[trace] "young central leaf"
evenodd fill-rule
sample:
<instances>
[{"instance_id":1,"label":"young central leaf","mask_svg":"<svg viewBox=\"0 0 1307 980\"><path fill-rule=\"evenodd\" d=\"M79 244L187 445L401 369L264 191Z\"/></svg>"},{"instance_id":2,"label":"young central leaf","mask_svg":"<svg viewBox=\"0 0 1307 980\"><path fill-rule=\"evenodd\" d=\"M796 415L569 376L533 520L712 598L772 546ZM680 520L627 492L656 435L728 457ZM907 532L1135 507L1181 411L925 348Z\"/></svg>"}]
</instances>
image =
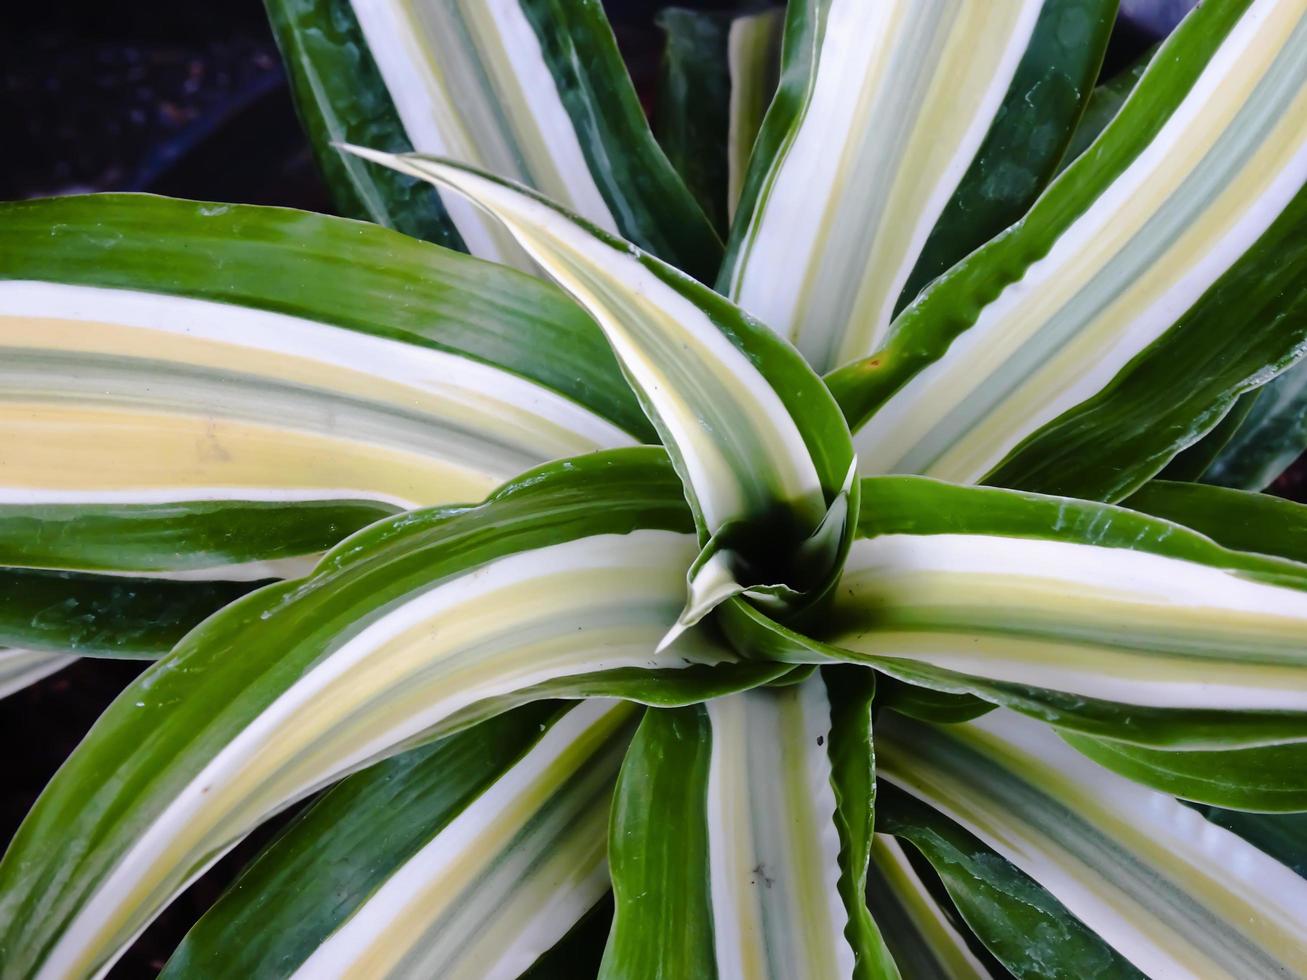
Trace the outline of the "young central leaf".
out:
<instances>
[{"instance_id":1,"label":"young central leaf","mask_svg":"<svg viewBox=\"0 0 1307 980\"><path fill-rule=\"evenodd\" d=\"M399 156L350 147L351 152L464 193L503 222L534 261L585 307L607 336L628 379L668 449L683 480L706 549L691 570L689 601L678 628L690 626L723 599L745 591L773 611L784 612L805 605L823 593L834 580L849 526L851 442L843 417L821 381L792 347L727 300L664 263L524 189L456 163L413 154Z\"/></svg>"}]
</instances>

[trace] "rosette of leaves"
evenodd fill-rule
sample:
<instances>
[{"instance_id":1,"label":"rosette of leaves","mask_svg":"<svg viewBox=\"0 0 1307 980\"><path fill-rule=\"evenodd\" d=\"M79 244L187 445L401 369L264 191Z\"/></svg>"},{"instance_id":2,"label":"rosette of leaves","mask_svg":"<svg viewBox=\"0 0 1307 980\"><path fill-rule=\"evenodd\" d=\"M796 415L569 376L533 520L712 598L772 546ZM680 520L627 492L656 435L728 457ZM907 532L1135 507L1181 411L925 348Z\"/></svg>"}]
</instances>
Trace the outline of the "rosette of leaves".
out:
<instances>
[{"instance_id":1,"label":"rosette of leaves","mask_svg":"<svg viewBox=\"0 0 1307 980\"><path fill-rule=\"evenodd\" d=\"M1115 11L1109 0L794 0L784 12L671 16L657 139L647 126L599 4L590 0L268 0L309 131L344 212L369 221L123 195L28 202L0 208L0 559L7 566L1 632L9 687L80 655L160 658L98 720L28 815L0 866L0 964L8 977L100 977L168 901L271 815L314 797L187 934L165 976L1044 977L1285 977L1307 963L1302 810L1307 810L1307 512L1254 492L1294 450L1297 381L1284 380L1307 341L1307 0L1233 0L1199 5L1150 60L1103 93L1081 126ZM1257 475L1218 486L1160 478L1236 472L1230 452L1255 454Z\"/></svg>"}]
</instances>

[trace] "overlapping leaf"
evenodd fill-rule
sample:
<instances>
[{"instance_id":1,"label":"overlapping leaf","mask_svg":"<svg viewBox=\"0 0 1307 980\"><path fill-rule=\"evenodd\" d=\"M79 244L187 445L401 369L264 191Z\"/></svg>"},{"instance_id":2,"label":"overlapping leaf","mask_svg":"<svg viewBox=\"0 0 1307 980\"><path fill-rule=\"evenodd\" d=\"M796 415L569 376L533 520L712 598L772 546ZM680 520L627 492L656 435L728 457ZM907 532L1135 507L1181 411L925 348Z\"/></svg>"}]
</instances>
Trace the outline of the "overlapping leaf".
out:
<instances>
[{"instance_id":1,"label":"overlapping leaf","mask_svg":"<svg viewBox=\"0 0 1307 980\"><path fill-rule=\"evenodd\" d=\"M655 135L707 214L725 232L739 201L752 149L778 81L783 12L779 7L746 13L675 7L664 9L657 21L667 36L654 119Z\"/></svg>"},{"instance_id":2,"label":"overlapping leaf","mask_svg":"<svg viewBox=\"0 0 1307 980\"><path fill-rule=\"evenodd\" d=\"M719 284L735 300L793 342L822 372L873 352L884 342L893 311L919 287L1020 216L1054 171L1097 72L1115 4L1114 0L1027 0L1002 4L925 0L804 0L788 7L780 89L760 133Z\"/></svg>"},{"instance_id":3,"label":"overlapping leaf","mask_svg":"<svg viewBox=\"0 0 1307 980\"><path fill-rule=\"evenodd\" d=\"M1307 661L1300 643L1307 611L1307 567L1295 561L1226 548L1177 524L1108 505L994 489L955 487L919 478L889 477L864 480L862 521L829 613L808 628L815 640L783 630L740 605L729 607L735 634L754 653L806 663L852 658L915 684L973 694L1078 731L1146 745L1218 748L1266 744L1307 735Z\"/></svg>"},{"instance_id":4,"label":"overlapping leaf","mask_svg":"<svg viewBox=\"0 0 1307 980\"><path fill-rule=\"evenodd\" d=\"M639 731L619 781L610 847L617 909L601 975L608 977L643 975L723 977L752 976L894 976L894 968L864 901L871 834L875 776L870 737L870 672L824 679L817 675L783 686L722 698L678 712L649 712Z\"/></svg>"},{"instance_id":5,"label":"overlapping leaf","mask_svg":"<svg viewBox=\"0 0 1307 980\"><path fill-rule=\"evenodd\" d=\"M268 5L308 128L326 172L346 211L440 243L464 246L475 255L530 269L529 261L497 224L454 195L437 202L435 192L359 160L335 156L331 144L344 140L390 151L416 150L448 156L532 186L611 232L620 234L697 276L711 278L721 257L721 246L710 224L651 135L601 5L583 0L445 0L431 5L395 0L269 0Z\"/></svg>"},{"instance_id":6,"label":"overlapping leaf","mask_svg":"<svg viewBox=\"0 0 1307 980\"><path fill-rule=\"evenodd\" d=\"M706 548L691 573L691 595L679 626L690 626L726 597L748 589L783 610L818 598L832 587L858 502L851 498L853 462L845 423L827 389L793 349L733 304L657 259L605 233L535 194L455 163L413 155L397 156L351 147L352 152L455 189L500 218L536 262L587 309L606 334L625 373L680 472Z\"/></svg>"},{"instance_id":7,"label":"overlapping leaf","mask_svg":"<svg viewBox=\"0 0 1307 980\"><path fill-rule=\"evenodd\" d=\"M1146 976L1279 977L1292 974L1307 955L1307 942L1301 930L1301 909L1307 901L1307 883L1293 871L1164 794L1137 785L1081 757L1040 724L1003 710L957 726L933 726L894 716L881 716L877 729L878 765L882 778L947 816L1043 886L1062 906ZM1096 962L1111 973L1112 956L1102 953L1062 962L1062 973L1093 976ZM1064 950L1054 944L1047 951L1055 964ZM1058 975L1045 964L1035 975Z\"/></svg>"},{"instance_id":8,"label":"overlapping leaf","mask_svg":"<svg viewBox=\"0 0 1307 980\"><path fill-rule=\"evenodd\" d=\"M263 818L345 774L400 750L540 697L618 696L660 704L682 704L775 679L786 666L741 664L706 629L653 653L684 599L684 570L698 547L674 472L658 450L630 450L567 461L525 475L478 507L453 507L399 515L347 540L306 580L264 588L213 617L122 694L44 792L0 864L0 957L22 973L93 973L105 967L168 900Z\"/></svg>"},{"instance_id":9,"label":"overlapping leaf","mask_svg":"<svg viewBox=\"0 0 1307 980\"><path fill-rule=\"evenodd\" d=\"M305 977L355 976L361 973L490 976L519 976L582 920L608 890L605 842L612 787L637 714L632 704L595 699L570 708L546 702L529 705L351 776L323 796L245 870L241 877L189 933L161 975L169 978L230 971Z\"/></svg>"},{"instance_id":10,"label":"overlapping leaf","mask_svg":"<svg viewBox=\"0 0 1307 980\"><path fill-rule=\"evenodd\" d=\"M954 267L899 317L885 349L829 379L854 423L863 468L1111 499L1127 494L1220 420L1240 393L1264 383L1299 355L1307 332L1301 310L1307 301L1307 133L1301 124L1307 105L1307 8L1299 0L1237 0L1199 6L1162 47L1121 111L1091 148L1056 181L1017 225Z\"/></svg>"}]
</instances>

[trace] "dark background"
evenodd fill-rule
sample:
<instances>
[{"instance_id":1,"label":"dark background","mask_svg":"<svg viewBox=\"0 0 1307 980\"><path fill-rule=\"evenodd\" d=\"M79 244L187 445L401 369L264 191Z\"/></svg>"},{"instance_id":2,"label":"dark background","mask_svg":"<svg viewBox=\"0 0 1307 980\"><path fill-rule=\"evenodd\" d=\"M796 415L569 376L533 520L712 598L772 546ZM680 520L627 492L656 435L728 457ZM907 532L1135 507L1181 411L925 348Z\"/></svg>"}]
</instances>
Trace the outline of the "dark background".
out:
<instances>
[{"instance_id":1,"label":"dark background","mask_svg":"<svg viewBox=\"0 0 1307 980\"><path fill-rule=\"evenodd\" d=\"M146 191L190 198L332 210L297 121L260 0L228 0L212 4L137 0L121 3L57 0L41 3L6 0L0 19L0 131L6 135L0 174L0 199L112 190ZM145 665L131 662L85 660L0 703L0 744L5 745L4 790L0 798L0 840L7 840L39 791L104 707ZM140 939L110 975L118 979L154 976L190 924L273 831L266 827L198 882ZM642 97L651 104L661 42L651 20L662 0L607 0L606 5ZM1193 0L1124 0L1125 15L1114 36L1105 75L1130 61ZM1277 492L1303 497L1302 467L1276 486ZM684 6L733 7L732 1L691 3Z\"/></svg>"}]
</instances>

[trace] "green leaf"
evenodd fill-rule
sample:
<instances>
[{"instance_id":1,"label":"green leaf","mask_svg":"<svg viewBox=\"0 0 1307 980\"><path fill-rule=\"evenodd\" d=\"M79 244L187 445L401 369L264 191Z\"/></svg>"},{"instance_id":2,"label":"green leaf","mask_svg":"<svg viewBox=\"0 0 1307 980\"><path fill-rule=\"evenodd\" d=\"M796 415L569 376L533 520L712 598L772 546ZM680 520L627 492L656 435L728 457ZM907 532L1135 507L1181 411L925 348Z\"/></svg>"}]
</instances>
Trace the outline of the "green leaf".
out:
<instances>
[{"instance_id":1,"label":"green leaf","mask_svg":"<svg viewBox=\"0 0 1307 980\"><path fill-rule=\"evenodd\" d=\"M1101 134L1116 116L1135 87L1155 55L1159 45L1154 43L1129 65L1104 82L1094 87L1085 106L1084 111L1071 139L1059 168L1059 173L1080 157Z\"/></svg>"},{"instance_id":2,"label":"green leaf","mask_svg":"<svg viewBox=\"0 0 1307 980\"><path fill-rule=\"evenodd\" d=\"M1091 86L1099 71L1116 14L1117 0L1044 0L1025 50L985 138L936 223L896 303L895 316L933 280L1023 216L1054 175L1082 124L1095 90Z\"/></svg>"},{"instance_id":3,"label":"green leaf","mask_svg":"<svg viewBox=\"0 0 1307 980\"><path fill-rule=\"evenodd\" d=\"M1267 386L1247 391L1234 401L1220 422L1199 439L1178 453L1158 474L1157 479L1193 482L1199 481L1220 455L1253 409L1261 396L1267 391Z\"/></svg>"},{"instance_id":4,"label":"green leaf","mask_svg":"<svg viewBox=\"0 0 1307 980\"><path fill-rule=\"evenodd\" d=\"M1307 506L1265 494L1172 481L1154 480L1143 486L1123 503L1129 508L1192 528L1226 548L1239 551L1258 553L1307 563Z\"/></svg>"},{"instance_id":5,"label":"green leaf","mask_svg":"<svg viewBox=\"0 0 1307 980\"><path fill-rule=\"evenodd\" d=\"M831 787L835 797L834 821L839 835L839 893L848 917L844 934L854 952L854 978L898 978L898 969L867 903L869 866L874 833L876 794L874 741L872 727L872 700L878 690L875 673L858 667L827 667L820 674L830 706L829 758Z\"/></svg>"},{"instance_id":6,"label":"green leaf","mask_svg":"<svg viewBox=\"0 0 1307 980\"><path fill-rule=\"evenodd\" d=\"M112 195L0 205L0 374L7 396L0 410L0 441L6 446L0 505L181 504L239 500L229 518L247 522L251 501L341 508L366 499L395 508L481 498L505 478L550 459L626 444L651 434L600 333L576 305L537 280L366 224L279 209L203 204L132 195ZM309 535L322 541L332 533L321 526Z\"/></svg>"},{"instance_id":7,"label":"green leaf","mask_svg":"<svg viewBox=\"0 0 1307 980\"><path fill-rule=\"evenodd\" d=\"M436 509L395 516L354 536L326 557L309 579L261 589L210 619L122 693L52 781L20 829L0 869L0 958L18 972L93 973L107 966L168 900L264 818L353 770L537 698L608 696L674 706L767 682L787 673L786 665L740 664L710 630L701 630L654 654L684 597L683 573L697 546L675 472L658 449L634 449L564 461L527 473L479 506Z\"/></svg>"},{"instance_id":8,"label":"green leaf","mask_svg":"<svg viewBox=\"0 0 1307 980\"><path fill-rule=\"evenodd\" d=\"M714 700L665 720L650 713L621 772L610 847L617 912L603 976L896 976L864 899L872 823L874 772L870 733L871 672L856 670ZM690 934L671 939L666 933L684 916L699 918ZM663 804L667 779L679 781L670 806ZM680 908L670 924L659 911Z\"/></svg>"},{"instance_id":9,"label":"green leaf","mask_svg":"<svg viewBox=\"0 0 1307 980\"><path fill-rule=\"evenodd\" d=\"M824 372L880 348L901 293L914 290L1021 215L1054 171L1097 72L1116 0L1024 0L1006 5L952 4L914 0L804 0L789 6L783 51L781 83L758 139L718 287L797 346L814 366Z\"/></svg>"},{"instance_id":10,"label":"green leaf","mask_svg":"<svg viewBox=\"0 0 1307 980\"><path fill-rule=\"evenodd\" d=\"M873 841L868 903L901 975L912 980L988 980L993 974L969 946L978 940L963 935L963 927L955 923L925 884L898 842L885 834L877 834Z\"/></svg>"},{"instance_id":11,"label":"green leaf","mask_svg":"<svg viewBox=\"0 0 1307 980\"><path fill-rule=\"evenodd\" d=\"M669 6L658 13L656 23L666 37L652 122L655 135L664 152L719 233L726 232L729 173L728 151L732 86L728 56L728 39L734 15L731 11L707 11Z\"/></svg>"},{"instance_id":12,"label":"green leaf","mask_svg":"<svg viewBox=\"0 0 1307 980\"><path fill-rule=\"evenodd\" d=\"M324 158L334 142L354 142L394 151L416 150L449 156L533 186L613 233L620 234L700 277L711 278L720 260L721 246L710 224L651 135L601 5L583 0L519 0L495 4L466 0L414 6L401 0L267 0L309 132ZM448 221L438 226L436 195L355 158L325 168L346 204L362 199L367 217L448 244L459 240L474 254L530 270L530 262L494 222L457 197L442 200Z\"/></svg>"},{"instance_id":13,"label":"green leaf","mask_svg":"<svg viewBox=\"0 0 1307 980\"><path fill-rule=\"evenodd\" d=\"M692 572L690 600L679 626L691 626L726 596L757 586L783 588L760 592L757 598L781 609L820 597L833 583L857 507L850 499L852 462L845 422L825 386L791 347L724 298L653 257L609 235L529 191L452 162L412 155L396 156L353 147L352 152L458 190L501 219L538 264L589 311L606 334L626 374L679 470L706 549Z\"/></svg>"},{"instance_id":14,"label":"green leaf","mask_svg":"<svg viewBox=\"0 0 1307 980\"><path fill-rule=\"evenodd\" d=\"M0 568L0 645L58 654L136 659L161 657L182 637L209 616L267 581L185 581L40 569Z\"/></svg>"},{"instance_id":15,"label":"green leaf","mask_svg":"<svg viewBox=\"0 0 1307 980\"><path fill-rule=\"evenodd\" d=\"M750 14L671 7L661 11L656 21L666 36L654 117L654 130L658 140L704 210L721 232L726 232L737 205L752 148L778 80L783 13L778 7Z\"/></svg>"},{"instance_id":16,"label":"green leaf","mask_svg":"<svg viewBox=\"0 0 1307 980\"><path fill-rule=\"evenodd\" d=\"M1125 496L1220 420L1240 393L1263 384L1298 357L1307 338L1307 133L1299 123L1307 109L1307 13L1293 3L1250 9L1250 0L1200 5L1165 43L1126 104L1093 147L1055 181L1020 222L950 270L898 318L884 349L828 379L850 418L863 471L910 473L1111 500Z\"/></svg>"},{"instance_id":17,"label":"green leaf","mask_svg":"<svg viewBox=\"0 0 1307 980\"><path fill-rule=\"evenodd\" d=\"M882 800L878 829L916 848L940 877L948 895L969 928L1014 977L1038 980L1097 978L1140 978L1141 974L1067 910L1065 906L1040 885L946 816L888 782L881 786Z\"/></svg>"},{"instance_id":18,"label":"green leaf","mask_svg":"<svg viewBox=\"0 0 1307 980\"><path fill-rule=\"evenodd\" d=\"M264 4L289 78L299 115L338 212L349 217L368 220L413 237L457 249L466 249L463 241L437 195L422 183L339 155L331 143L348 139L396 151L412 150L412 144L348 0L266 0Z\"/></svg>"},{"instance_id":19,"label":"green leaf","mask_svg":"<svg viewBox=\"0 0 1307 980\"><path fill-rule=\"evenodd\" d=\"M1289 468L1307 449L1307 367L1299 362L1266 385L1202 476L1203 482L1226 487L1248 490L1264 490Z\"/></svg>"},{"instance_id":20,"label":"green leaf","mask_svg":"<svg viewBox=\"0 0 1307 980\"><path fill-rule=\"evenodd\" d=\"M1007 705L1072 730L1148 745L1229 748L1301 738L1307 731L1307 663L1300 644L1307 612L1307 564L1227 548L1176 524L1109 505L988 488L957 487L911 476L864 479L861 523L830 608L807 625L812 640L769 623L761 613L732 604L722 625L748 655L806 664L852 659L908 682Z\"/></svg>"},{"instance_id":21,"label":"green leaf","mask_svg":"<svg viewBox=\"0 0 1307 980\"><path fill-rule=\"evenodd\" d=\"M367 971L391 975L519 975L583 918L608 890L605 839L613 785L637 715L631 704L592 700L571 708L544 703L526 706L421 749L404 754L342 781L299 817L251 865L187 935L161 976L168 978L243 972L249 975L353 975Z\"/></svg>"},{"instance_id":22,"label":"green leaf","mask_svg":"<svg viewBox=\"0 0 1307 980\"><path fill-rule=\"evenodd\" d=\"M1307 941L1301 929L1301 909L1307 906L1307 880L1170 797L1113 774L1076 753L1043 725L1001 710L962 725L934 726L890 714L877 719L878 770L883 779L940 813L1045 888L1061 905L1144 975L1257 978L1290 976L1307 955ZM1031 964L1034 975L1045 976L1038 964ZM1084 975L1085 962L1071 975Z\"/></svg>"},{"instance_id":23,"label":"green leaf","mask_svg":"<svg viewBox=\"0 0 1307 980\"><path fill-rule=\"evenodd\" d=\"M354 532L393 513L395 508L379 502L338 500L299 501L289 504L270 501L223 501L201 500L163 503L0 504L0 563L39 568L151 573L189 573L199 577L225 579L295 577L312 569L312 559ZM302 567L304 556L311 556L307 567Z\"/></svg>"},{"instance_id":24,"label":"green leaf","mask_svg":"<svg viewBox=\"0 0 1307 980\"><path fill-rule=\"evenodd\" d=\"M621 980L651 976L713 978L718 976L714 950L713 905L709 875L709 838L705 816L707 805L707 778L711 755L711 727L704 709L696 706L675 710L647 710L621 768L615 792L609 842L609 858L615 904L614 917L600 973L602 980Z\"/></svg>"},{"instance_id":25,"label":"green leaf","mask_svg":"<svg viewBox=\"0 0 1307 980\"><path fill-rule=\"evenodd\" d=\"M1242 810L1270 812L1307 811L1307 741L1238 749L1210 751L1167 751L1064 732L1063 737L1073 747L1098 763L1137 782L1184 799Z\"/></svg>"}]
</instances>

